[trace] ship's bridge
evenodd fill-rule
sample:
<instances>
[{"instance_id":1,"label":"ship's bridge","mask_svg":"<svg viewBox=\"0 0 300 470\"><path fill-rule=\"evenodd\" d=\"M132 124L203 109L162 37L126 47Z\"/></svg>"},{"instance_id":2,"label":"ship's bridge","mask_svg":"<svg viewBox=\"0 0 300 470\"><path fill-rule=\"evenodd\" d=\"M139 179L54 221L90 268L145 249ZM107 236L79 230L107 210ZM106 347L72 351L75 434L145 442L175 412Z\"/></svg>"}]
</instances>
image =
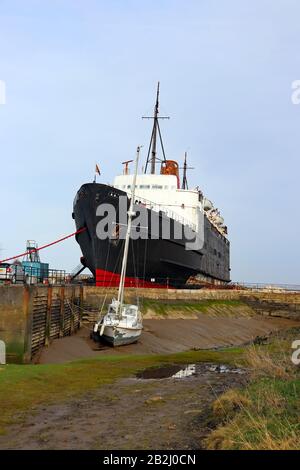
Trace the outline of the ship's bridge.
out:
<instances>
[{"instance_id":1,"label":"ship's bridge","mask_svg":"<svg viewBox=\"0 0 300 470\"><path fill-rule=\"evenodd\" d=\"M196 230L197 226L197 210L203 210L199 201L199 195L197 189L191 190L178 189L178 180L176 175L148 174L137 175L135 193L135 198L151 209L157 211L163 211L170 217L182 223L189 225ZM114 187L124 191L130 195L133 179L133 175L126 174L115 177L113 185Z\"/></svg>"}]
</instances>

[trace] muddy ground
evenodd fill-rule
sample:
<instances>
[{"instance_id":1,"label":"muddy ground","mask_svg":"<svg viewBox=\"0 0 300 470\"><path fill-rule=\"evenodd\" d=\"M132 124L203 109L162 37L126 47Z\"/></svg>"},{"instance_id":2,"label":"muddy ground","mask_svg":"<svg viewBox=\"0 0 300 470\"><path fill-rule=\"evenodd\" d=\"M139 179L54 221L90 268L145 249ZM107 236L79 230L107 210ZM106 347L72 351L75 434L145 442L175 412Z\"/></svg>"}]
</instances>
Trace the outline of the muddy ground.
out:
<instances>
[{"instance_id":1,"label":"muddy ground","mask_svg":"<svg viewBox=\"0 0 300 470\"><path fill-rule=\"evenodd\" d=\"M278 330L291 327L300 323L290 320L279 318L257 316L243 317L209 316L201 313L197 319L152 319L144 320L144 328L142 336L138 343L114 349L109 347L96 345L89 338L91 325L85 324L75 335L54 341L49 348L44 349L41 354L36 360L40 363L62 363L83 358L94 357L100 354L158 354L178 352L194 349L205 349L244 344L253 340L258 336L263 336Z\"/></svg>"},{"instance_id":2,"label":"muddy ground","mask_svg":"<svg viewBox=\"0 0 300 470\"><path fill-rule=\"evenodd\" d=\"M208 416L209 406L216 397L228 388L245 384L248 375L233 372L223 373L210 371L208 365L198 365L198 375L181 379L171 378L145 380L134 378L123 379L111 385L107 385L98 390L67 402L36 409L33 416L25 417L20 424L11 426L8 433L0 438L0 449L107 449L200 449L203 445L202 441L209 431L210 426Z\"/></svg>"},{"instance_id":3,"label":"muddy ground","mask_svg":"<svg viewBox=\"0 0 300 470\"><path fill-rule=\"evenodd\" d=\"M134 377L123 379L72 399L52 405L38 407L20 416L17 424L9 426L5 435L0 436L0 449L198 449L204 446L204 439L211 429L210 412L212 402L228 388L244 386L248 379L248 372L241 374L231 370L224 373L212 370L209 364L198 364L196 375L179 379L173 377L147 380ZM103 346L99 347L89 339L89 328L86 324L76 335L54 341L50 347L44 350L39 359L39 363L57 363L104 354L146 354L165 353L189 350L193 348L215 348L224 346L245 344L258 336L265 336L275 331L299 326L299 322L277 318L251 317L214 317L203 315L195 320L170 319L162 320L144 320L145 329L142 338L138 344L115 349Z\"/></svg>"}]
</instances>

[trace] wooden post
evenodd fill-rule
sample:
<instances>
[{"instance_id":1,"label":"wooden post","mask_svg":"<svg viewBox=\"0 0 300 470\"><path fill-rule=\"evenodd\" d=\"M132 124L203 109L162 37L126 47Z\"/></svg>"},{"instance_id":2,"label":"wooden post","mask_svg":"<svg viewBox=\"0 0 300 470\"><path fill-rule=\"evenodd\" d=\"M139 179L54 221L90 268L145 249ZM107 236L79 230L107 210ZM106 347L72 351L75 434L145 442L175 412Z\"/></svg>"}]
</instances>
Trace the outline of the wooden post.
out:
<instances>
[{"instance_id":1,"label":"wooden post","mask_svg":"<svg viewBox=\"0 0 300 470\"><path fill-rule=\"evenodd\" d=\"M83 289L83 285L80 285L80 293L79 310L79 314L78 312L79 317L78 328L81 328L82 318L83 310L84 300L83 293L84 295Z\"/></svg>"},{"instance_id":2,"label":"wooden post","mask_svg":"<svg viewBox=\"0 0 300 470\"><path fill-rule=\"evenodd\" d=\"M71 286L71 298L70 305L71 313L70 330L70 334L71 336L74 332L74 310L75 306L74 303L75 291L75 287L73 286Z\"/></svg>"},{"instance_id":3,"label":"wooden post","mask_svg":"<svg viewBox=\"0 0 300 470\"><path fill-rule=\"evenodd\" d=\"M64 322L65 324L64 317L64 302L65 294L64 287L61 287L60 290L60 326L59 337L63 337L64 335Z\"/></svg>"},{"instance_id":4,"label":"wooden post","mask_svg":"<svg viewBox=\"0 0 300 470\"><path fill-rule=\"evenodd\" d=\"M47 297L47 305L46 318L45 337L45 345L48 346L50 342L51 323L51 319L52 299L52 287L50 286L48 286Z\"/></svg>"},{"instance_id":5,"label":"wooden post","mask_svg":"<svg viewBox=\"0 0 300 470\"><path fill-rule=\"evenodd\" d=\"M32 315L32 303L31 301L33 296L32 291L29 286L25 285L23 295L23 314L25 318L24 344L23 356L22 361L24 363L30 363L32 354L32 320L33 322Z\"/></svg>"}]
</instances>

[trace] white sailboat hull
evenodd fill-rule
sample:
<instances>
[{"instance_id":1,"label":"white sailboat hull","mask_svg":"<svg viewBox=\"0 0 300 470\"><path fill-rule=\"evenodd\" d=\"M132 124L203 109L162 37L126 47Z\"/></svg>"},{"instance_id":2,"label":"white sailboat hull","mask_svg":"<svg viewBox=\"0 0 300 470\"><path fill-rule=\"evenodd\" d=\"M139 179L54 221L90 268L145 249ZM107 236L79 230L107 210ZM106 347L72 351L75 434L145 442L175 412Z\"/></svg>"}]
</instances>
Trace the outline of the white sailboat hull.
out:
<instances>
[{"instance_id":1,"label":"white sailboat hull","mask_svg":"<svg viewBox=\"0 0 300 470\"><path fill-rule=\"evenodd\" d=\"M141 336L142 332L142 328L131 328L119 326L105 326L104 329L102 336L101 334L101 339L113 346L119 346L133 343L138 341Z\"/></svg>"}]
</instances>

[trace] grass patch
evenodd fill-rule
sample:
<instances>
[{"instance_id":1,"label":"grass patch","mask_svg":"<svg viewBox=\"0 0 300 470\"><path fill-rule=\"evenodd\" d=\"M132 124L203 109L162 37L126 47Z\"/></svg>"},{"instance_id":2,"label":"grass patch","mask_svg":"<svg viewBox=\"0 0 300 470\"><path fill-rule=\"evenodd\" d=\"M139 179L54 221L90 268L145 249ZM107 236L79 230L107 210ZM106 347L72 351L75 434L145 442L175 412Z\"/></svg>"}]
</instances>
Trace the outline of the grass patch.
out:
<instances>
[{"instance_id":1,"label":"grass patch","mask_svg":"<svg viewBox=\"0 0 300 470\"><path fill-rule=\"evenodd\" d=\"M219 425L206 439L206 448L211 449L283 450L291 450L300 449L300 373L299 368L291 363L291 344L292 340L300 337L299 329L292 332L286 333L287 337L281 337L273 338L270 344L263 346L251 346L245 350L244 362L252 371L252 381L243 391L231 390L222 395L214 402L212 412Z\"/></svg>"},{"instance_id":2,"label":"grass patch","mask_svg":"<svg viewBox=\"0 0 300 470\"><path fill-rule=\"evenodd\" d=\"M246 307L249 311L249 307L241 301L237 300L229 300L207 299L199 301L173 300L155 300L143 299L142 306L144 312L150 311L156 315L166 317L171 316L175 313L186 314L186 315L199 312L202 313L210 313L210 310L216 308L220 309L224 308L224 313L228 313L229 310L239 307Z\"/></svg>"},{"instance_id":3,"label":"grass patch","mask_svg":"<svg viewBox=\"0 0 300 470\"><path fill-rule=\"evenodd\" d=\"M0 400L2 404L0 418L0 433L5 432L5 428L18 420L23 413L29 410L34 411L40 405L45 405L64 400L110 383L120 378L130 376L147 367L156 367L164 364L176 363L213 362L235 364L242 354L242 349L233 348L222 351L194 351L165 355L143 355L135 356L129 355L115 356L100 356L96 358L77 361L64 364L42 365L12 365L0 366Z\"/></svg>"}]
</instances>

